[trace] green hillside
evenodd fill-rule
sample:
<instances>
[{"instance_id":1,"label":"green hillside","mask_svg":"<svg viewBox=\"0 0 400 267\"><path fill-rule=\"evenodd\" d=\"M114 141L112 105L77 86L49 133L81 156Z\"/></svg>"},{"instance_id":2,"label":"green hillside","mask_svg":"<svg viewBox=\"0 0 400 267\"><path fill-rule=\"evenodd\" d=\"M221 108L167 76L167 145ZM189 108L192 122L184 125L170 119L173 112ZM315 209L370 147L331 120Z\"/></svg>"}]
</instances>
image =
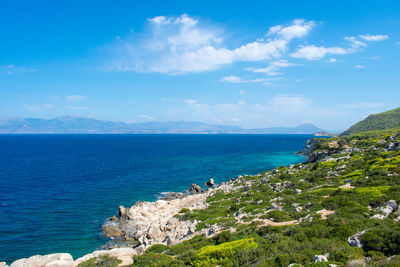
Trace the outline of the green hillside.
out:
<instances>
[{"instance_id":1,"label":"green hillside","mask_svg":"<svg viewBox=\"0 0 400 267\"><path fill-rule=\"evenodd\" d=\"M400 108L395 109L381 113L376 114L372 114L362 121L359 122L350 127L350 128L341 134L343 136L362 132L378 130L382 130L400 128Z\"/></svg>"},{"instance_id":2,"label":"green hillside","mask_svg":"<svg viewBox=\"0 0 400 267\"><path fill-rule=\"evenodd\" d=\"M255 175L239 177L234 181L229 182L231 189L227 191L219 190L207 200L209 206L204 209L182 209L175 217L182 221L197 220L197 230L219 228L211 238L201 235L173 246L157 244L147 249L145 253L134 257L132 266L288 266L400 266L400 245L400 136L398 130L385 130L332 138L318 138L310 140L304 153L309 156L307 162L287 167L284 166ZM85 262L78 266L118 266Z\"/></svg>"}]
</instances>

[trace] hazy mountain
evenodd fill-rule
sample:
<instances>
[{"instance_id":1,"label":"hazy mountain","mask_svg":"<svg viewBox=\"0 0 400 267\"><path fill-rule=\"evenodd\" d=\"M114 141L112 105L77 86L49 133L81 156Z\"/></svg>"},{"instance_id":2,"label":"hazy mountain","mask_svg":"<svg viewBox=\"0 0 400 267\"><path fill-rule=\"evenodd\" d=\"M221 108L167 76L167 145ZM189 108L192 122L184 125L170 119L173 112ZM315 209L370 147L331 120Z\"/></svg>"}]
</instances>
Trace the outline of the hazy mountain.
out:
<instances>
[{"instance_id":1,"label":"hazy mountain","mask_svg":"<svg viewBox=\"0 0 400 267\"><path fill-rule=\"evenodd\" d=\"M367 118L355 124L341 134L342 136L357 133L368 131L378 130L382 130L400 128L400 107L392 110L376 114L369 115Z\"/></svg>"},{"instance_id":2,"label":"hazy mountain","mask_svg":"<svg viewBox=\"0 0 400 267\"><path fill-rule=\"evenodd\" d=\"M306 123L293 128L289 127L277 127L269 128L253 129L249 130L249 133L266 134L312 134L318 132L325 131L321 129L312 124Z\"/></svg>"},{"instance_id":3,"label":"hazy mountain","mask_svg":"<svg viewBox=\"0 0 400 267\"><path fill-rule=\"evenodd\" d=\"M16 134L21 133L88 133L141 133L145 134L164 133L190 133L194 134L211 133L257 134L311 134L317 132L323 131L323 130L311 124L303 124L293 128L287 127L280 127L256 129L247 129L237 126L232 126L213 124L208 124L199 122L181 121L150 122L136 123L130 123L107 121L88 118L65 116L49 119L27 118L23 119L15 118L0 118L0 133L12 133Z\"/></svg>"}]
</instances>

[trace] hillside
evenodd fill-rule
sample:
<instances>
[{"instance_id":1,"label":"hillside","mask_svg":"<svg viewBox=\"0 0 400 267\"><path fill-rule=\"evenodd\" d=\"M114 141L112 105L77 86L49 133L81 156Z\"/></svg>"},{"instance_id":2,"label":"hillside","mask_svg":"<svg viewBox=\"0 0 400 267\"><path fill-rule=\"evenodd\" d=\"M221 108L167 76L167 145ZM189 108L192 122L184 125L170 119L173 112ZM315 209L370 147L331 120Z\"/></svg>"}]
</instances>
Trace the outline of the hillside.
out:
<instances>
[{"instance_id":1,"label":"hillside","mask_svg":"<svg viewBox=\"0 0 400 267\"><path fill-rule=\"evenodd\" d=\"M166 201L162 200L154 203L141 202L130 208L120 207L118 224L105 224L105 234L119 240L129 240L138 256L133 256L133 266L286 266L297 263L290 266L327 266L332 263L341 266L356 266L366 264L370 266L400 266L400 257L394 256L400 254L400 134L396 131L376 131L363 134L326 139L322 138L311 139L302 153L308 156L307 162L287 167L283 166L254 176L244 175L203 192Z\"/></svg>"},{"instance_id":2,"label":"hillside","mask_svg":"<svg viewBox=\"0 0 400 267\"><path fill-rule=\"evenodd\" d=\"M400 108L376 114L372 114L362 121L359 122L350 127L350 128L341 134L343 136L367 131L382 130L400 128Z\"/></svg>"}]
</instances>

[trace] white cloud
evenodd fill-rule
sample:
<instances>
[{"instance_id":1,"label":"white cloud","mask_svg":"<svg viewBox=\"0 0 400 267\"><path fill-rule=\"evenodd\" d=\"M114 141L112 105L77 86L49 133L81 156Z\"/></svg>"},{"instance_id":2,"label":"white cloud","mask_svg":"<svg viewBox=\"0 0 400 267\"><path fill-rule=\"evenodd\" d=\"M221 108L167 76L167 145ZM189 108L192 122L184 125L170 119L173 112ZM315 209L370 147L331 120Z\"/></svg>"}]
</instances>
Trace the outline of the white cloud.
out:
<instances>
[{"instance_id":1,"label":"white cloud","mask_svg":"<svg viewBox=\"0 0 400 267\"><path fill-rule=\"evenodd\" d=\"M366 66L362 65L355 65L354 68L359 69L366 68Z\"/></svg>"},{"instance_id":2,"label":"white cloud","mask_svg":"<svg viewBox=\"0 0 400 267\"><path fill-rule=\"evenodd\" d=\"M288 26L284 27L281 25L274 26L270 28L268 34L269 36L274 35L278 36L284 40L288 40L288 41L294 38L298 38L307 35L310 30L315 26L315 22L311 21L307 21L300 19L298 19L293 22L293 24Z\"/></svg>"},{"instance_id":3,"label":"white cloud","mask_svg":"<svg viewBox=\"0 0 400 267\"><path fill-rule=\"evenodd\" d=\"M237 76L225 76L227 77L223 77L220 81L224 82L237 83L244 83L248 81L246 81L241 78Z\"/></svg>"},{"instance_id":4,"label":"white cloud","mask_svg":"<svg viewBox=\"0 0 400 267\"><path fill-rule=\"evenodd\" d=\"M137 117L142 120L152 121L156 120L156 118L148 115L143 114L139 114Z\"/></svg>"},{"instance_id":5,"label":"white cloud","mask_svg":"<svg viewBox=\"0 0 400 267\"><path fill-rule=\"evenodd\" d=\"M79 102L84 100L88 97L81 95L69 95L71 96L66 96L65 98L66 102L73 103Z\"/></svg>"},{"instance_id":6,"label":"white cloud","mask_svg":"<svg viewBox=\"0 0 400 267\"><path fill-rule=\"evenodd\" d=\"M187 99L183 100L183 101L188 104L194 104L198 102L195 100L190 99Z\"/></svg>"},{"instance_id":7,"label":"white cloud","mask_svg":"<svg viewBox=\"0 0 400 267\"><path fill-rule=\"evenodd\" d=\"M275 76L283 74L284 73L278 72L279 69L297 65L298 64L292 63L291 63L286 60L280 59L282 60L277 60L272 62L265 68L248 68L245 70L250 71L257 73L263 73L269 76Z\"/></svg>"},{"instance_id":8,"label":"white cloud","mask_svg":"<svg viewBox=\"0 0 400 267\"><path fill-rule=\"evenodd\" d=\"M344 38L345 40L350 42L351 48L348 49L349 53L356 52L358 51L360 47L366 47L367 45L367 44L363 42L358 40L356 37L352 36L350 37L346 37Z\"/></svg>"},{"instance_id":9,"label":"white cloud","mask_svg":"<svg viewBox=\"0 0 400 267\"><path fill-rule=\"evenodd\" d=\"M365 35L359 35L360 38L365 41L380 41L388 39L390 37L387 35L373 35L367 34Z\"/></svg>"},{"instance_id":10,"label":"white cloud","mask_svg":"<svg viewBox=\"0 0 400 267\"><path fill-rule=\"evenodd\" d=\"M115 42L109 49L112 59L109 63L109 70L120 71L155 72L170 74L179 74L191 72L199 72L217 69L224 65L228 65L240 61L250 62L272 60L280 57L287 52L289 40L304 36L312 29L315 23L311 21L296 20L290 25L270 28L268 35L271 39L266 40L262 39L244 44L236 48L231 49L226 46L221 29L204 25L197 20L185 14L179 17L171 17L159 16L148 20L149 24L145 32L139 35L130 35Z\"/></svg>"},{"instance_id":11,"label":"white cloud","mask_svg":"<svg viewBox=\"0 0 400 267\"><path fill-rule=\"evenodd\" d=\"M335 58L331 58L326 61L329 63L333 63L337 62L337 59Z\"/></svg>"},{"instance_id":12,"label":"white cloud","mask_svg":"<svg viewBox=\"0 0 400 267\"><path fill-rule=\"evenodd\" d=\"M341 55L353 53L358 52L362 47L366 47L366 44L358 40L354 37L345 37L344 39L349 42L349 48L335 47L328 47L311 45L305 46L301 46L298 50L291 54L292 57L297 58L303 58L309 60L318 60L330 54L333 55Z\"/></svg>"},{"instance_id":13,"label":"white cloud","mask_svg":"<svg viewBox=\"0 0 400 267\"><path fill-rule=\"evenodd\" d=\"M245 90L241 90L239 93L241 95L243 95L247 92Z\"/></svg>"},{"instance_id":14,"label":"white cloud","mask_svg":"<svg viewBox=\"0 0 400 267\"><path fill-rule=\"evenodd\" d=\"M225 76L227 77L223 77L220 81L222 82L239 83L264 83L265 85L269 85L271 80L279 80L284 78L263 78L247 79L247 80L237 76Z\"/></svg>"},{"instance_id":15,"label":"white cloud","mask_svg":"<svg viewBox=\"0 0 400 267\"><path fill-rule=\"evenodd\" d=\"M297 51L291 54L292 57L297 58L303 58L309 60L318 60L324 57L325 55L330 54L346 54L349 52L345 49L340 47L326 47L311 45L309 46L304 46L300 47Z\"/></svg>"}]
</instances>

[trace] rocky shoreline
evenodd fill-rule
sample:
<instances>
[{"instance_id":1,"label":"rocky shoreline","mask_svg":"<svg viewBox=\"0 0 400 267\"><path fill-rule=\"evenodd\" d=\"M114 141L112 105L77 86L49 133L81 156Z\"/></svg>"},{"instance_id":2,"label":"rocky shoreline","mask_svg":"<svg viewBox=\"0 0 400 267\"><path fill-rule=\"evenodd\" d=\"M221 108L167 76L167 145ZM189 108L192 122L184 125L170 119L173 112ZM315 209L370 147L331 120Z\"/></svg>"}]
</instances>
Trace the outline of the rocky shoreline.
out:
<instances>
[{"instance_id":1,"label":"rocky shoreline","mask_svg":"<svg viewBox=\"0 0 400 267\"><path fill-rule=\"evenodd\" d=\"M190 239L197 235L203 235L210 237L221 232L221 228L215 225L196 231L197 221L185 221L179 220L176 216L182 210L206 209L208 205L206 200L220 189L226 193L240 188L240 180L243 176L239 176L237 180L231 178L231 181L216 186L212 178L204 185L208 187L205 191L198 185L192 184L189 190L189 194L185 194L180 192L170 192L161 199L153 202L148 202L138 201L132 206L127 208L122 206L119 207L119 214L111 217L104 223L103 227L104 235L116 243L109 246L108 249L95 251L75 260L69 253L56 253L45 255L37 255L27 258L23 258L15 261L9 265L4 262L0 262L0 267L73 267L77 266L82 262L103 255L110 255L122 261L120 266L124 266L132 264L132 256L141 254L149 247L155 244L174 245L186 240Z\"/></svg>"},{"instance_id":2,"label":"rocky shoreline","mask_svg":"<svg viewBox=\"0 0 400 267\"><path fill-rule=\"evenodd\" d=\"M119 207L118 220L115 215L108 220L103 226L105 236L114 240L134 245L135 254L141 254L149 247L154 244L173 245L192 238L196 235L204 235L208 237L215 235L221 231L218 226L210 226L196 232L197 221L181 220L176 216L183 210L198 210L208 208L207 199L212 196L218 191L221 190L227 193L238 188L239 184L234 180L226 183L222 183L218 186L214 186L214 182L211 178L207 184L210 187L206 190L202 190L198 185L192 184L189 190L190 194L186 195L181 193L171 195L163 199L152 202L143 202L139 201L129 208Z\"/></svg>"}]
</instances>

